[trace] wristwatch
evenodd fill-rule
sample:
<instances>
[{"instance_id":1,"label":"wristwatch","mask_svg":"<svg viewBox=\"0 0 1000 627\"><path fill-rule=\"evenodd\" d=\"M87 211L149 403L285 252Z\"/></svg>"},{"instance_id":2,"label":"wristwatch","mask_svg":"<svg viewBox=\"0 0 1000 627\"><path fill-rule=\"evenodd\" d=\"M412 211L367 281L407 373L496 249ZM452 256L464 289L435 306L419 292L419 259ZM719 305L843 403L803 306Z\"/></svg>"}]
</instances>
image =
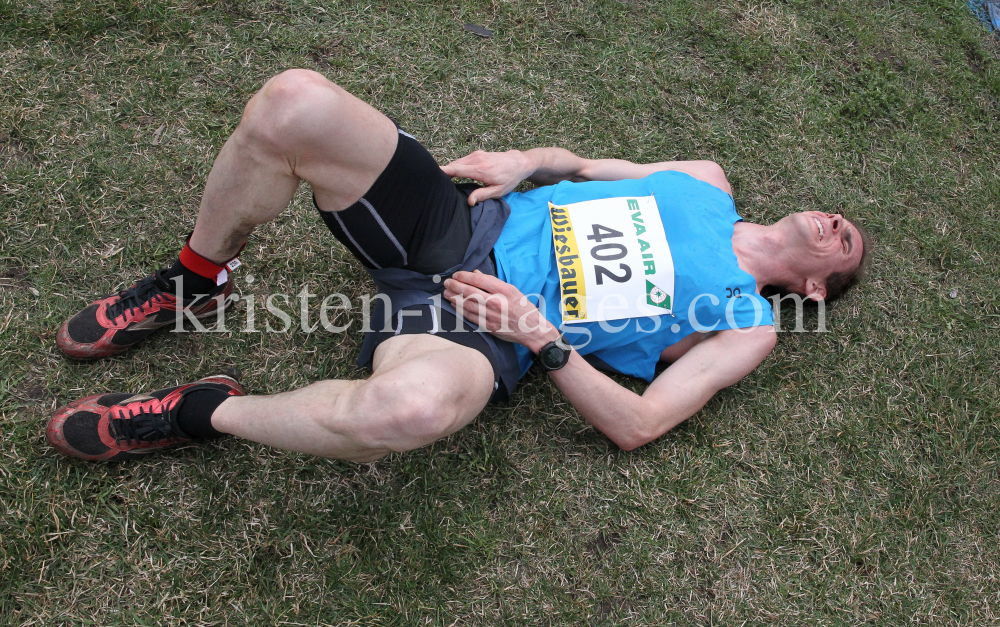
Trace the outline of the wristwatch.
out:
<instances>
[{"instance_id":1,"label":"wristwatch","mask_svg":"<svg viewBox=\"0 0 1000 627\"><path fill-rule=\"evenodd\" d=\"M559 337L555 340L544 345L539 351L537 355L533 355L533 360L545 371L554 371L563 368L568 362L573 349L572 345L567 341L564 335L560 333Z\"/></svg>"}]
</instances>

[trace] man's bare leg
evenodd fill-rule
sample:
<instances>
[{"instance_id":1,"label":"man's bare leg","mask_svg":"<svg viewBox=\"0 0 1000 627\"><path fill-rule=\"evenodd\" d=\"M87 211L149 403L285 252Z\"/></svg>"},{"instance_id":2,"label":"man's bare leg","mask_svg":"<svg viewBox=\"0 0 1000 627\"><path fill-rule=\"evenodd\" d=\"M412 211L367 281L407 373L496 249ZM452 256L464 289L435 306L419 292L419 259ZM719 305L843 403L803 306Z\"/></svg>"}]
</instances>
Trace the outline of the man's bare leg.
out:
<instances>
[{"instance_id":1,"label":"man's bare leg","mask_svg":"<svg viewBox=\"0 0 1000 627\"><path fill-rule=\"evenodd\" d=\"M351 205L368 190L391 159L396 146L397 132L393 122L372 107L315 72L304 70L289 70L269 80L247 105L240 123L220 152L208 177L190 247L201 255L218 263L225 262L236 254L255 226L271 221L287 207L301 180L309 181L320 203L327 210L341 210Z\"/></svg>"},{"instance_id":2,"label":"man's bare leg","mask_svg":"<svg viewBox=\"0 0 1000 627\"><path fill-rule=\"evenodd\" d=\"M231 294L234 284L217 279L224 276L222 266L236 255L255 226L271 220L287 207L301 179L310 182L324 209L343 210L363 195L391 160L399 137L391 120L313 71L291 70L272 78L250 101L237 128L219 153L205 187L195 231L174 265L137 281L128 290L96 300L63 323L57 334L57 347L71 358L84 359L107 357L127 350L161 328L175 324L176 311L200 317L214 316L217 304Z\"/></svg>"},{"instance_id":3,"label":"man's bare leg","mask_svg":"<svg viewBox=\"0 0 1000 627\"><path fill-rule=\"evenodd\" d=\"M363 462L372 461L392 452L418 448L453 433L470 422L485 406L493 390L493 369L484 355L472 349L432 335L400 335L383 342L376 351L373 376L366 380L351 381L337 380L321 381L297 390L271 396L234 397L225 401L212 416L213 427L219 431L282 449L328 457Z\"/></svg>"},{"instance_id":4,"label":"man's bare leg","mask_svg":"<svg viewBox=\"0 0 1000 627\"><path fill-rule=\"evenodd\" d=\"M144 394L99 394L83 398L57 411L50 420L46 432L51 444L67 455L94 461L121 461L186 441L210 424L215 436L230 434L282 449L359 462L371 462L391 452L418 448L457 431L477 416L493 393L494 377L491 362L478 351L429 334L395 336L383 342L375 352L374 374L367 380L353 381L339 380L321 381L295 391L269 396L244 396L239 384L227 377L210 377L191 384ZM193 412L206 422L189 423Z\"/></svg>"}]
</instances>

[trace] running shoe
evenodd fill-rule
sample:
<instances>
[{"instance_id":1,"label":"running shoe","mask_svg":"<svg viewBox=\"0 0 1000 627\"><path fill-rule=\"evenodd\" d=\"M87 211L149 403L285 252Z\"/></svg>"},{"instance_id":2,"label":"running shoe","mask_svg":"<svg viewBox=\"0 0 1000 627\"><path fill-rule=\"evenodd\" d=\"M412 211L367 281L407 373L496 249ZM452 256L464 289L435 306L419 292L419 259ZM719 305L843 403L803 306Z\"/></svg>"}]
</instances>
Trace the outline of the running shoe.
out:
<instances>
[{"instance_id":1,"label":"running shoe","mask_svg":"<svg viewBox=\"0 0 1000 627\"><path fill-rule=\"evenodd\" d=\"M64 354L77 359L93 359L111 356L123 352L162 327L174 324L178 316L184 317L185 310L198 319L208 318L216 315L220 307L224 309L232 302L233 282L229 280L218 286L206 295L188 299L182 299L173 294L174 283L163 277L165 270L160 270L142 279L127 289L94 302L64 323L57 333L57 346Z\"/></svg>"},{"instance_id":2,"label":"running shoe","mask_svg":"<svg viewBox=\"0 0 1000 627\"><path fill-rule=\"evenodd\" d=\"M224 375L217 375L188 384L156 391L148 394L112 393L89 396L60 409L49 420L46 432L49 442L59 451L69 456L91 461L121 461L138 458L165 448L188 442L194 438L177 427L177 413L188 395L197 390L214 389L226 392L231 396L243 396L245 392L238 382Z\"/></svg>"}]
</instances>

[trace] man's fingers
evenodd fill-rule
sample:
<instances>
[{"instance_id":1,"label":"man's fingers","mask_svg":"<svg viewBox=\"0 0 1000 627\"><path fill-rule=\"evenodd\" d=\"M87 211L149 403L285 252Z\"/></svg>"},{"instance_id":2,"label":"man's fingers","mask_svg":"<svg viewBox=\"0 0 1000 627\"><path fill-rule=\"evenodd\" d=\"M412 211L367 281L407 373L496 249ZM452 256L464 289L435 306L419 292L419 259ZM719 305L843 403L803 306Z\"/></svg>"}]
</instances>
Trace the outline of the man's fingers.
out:
<instances>
[{"instance_id":1,"label":"man's fingers","mask_svg":"<svg viewBox=\"0 0 1000 627\"><path fill-rule=\"evenodd\" d=\"M445 289L453 292L458 295L468 297L479 297L483 298L487 297L489 293L478 288L478 287L467 282L466 282L454 278L445 280Z\"/></svg>"},{"instance_id":2,"label":"man's fingers","mask_svg":"<svg viewBox=\"0 0 1000 627\"><path fill-rule=\"evenodd\" d=\"M496 277L478 272L472 272L460 271L453 274L452 279L457 282L476 287L490 293L503 292L508 284Z\"/></svg>"},{"instance_id":3,"label":"man's fingers","mask_svg":"<svg viewBox=\"0 0 1000 627\"><path fill-rule=\"evenodd\" d=\"M477 306L489 307L489 297L490 295L474 288L465 288L468 290L464 292L452 290L445 290L444 297L454 304L460 301L467 304L473 303Z\"/></svg>"},{"instance_id":4,"label":"man's fingers","mask_svg":"<svg viewBox=\"0 0 1000 627\"><path fill-rule=\"evenodd\" d=\"M474 190L469 197L470 206L491 198L498 198L502 196L504 192L504 186L500 185L494 185Z\"/></svg>"},{"instance_id":5,"label":"man's fingers","mask_svg":"<svg viewBox=\"0 0 1000 627\"><path fill-rule=\"evenodd\" d=\"M469 175L470 167L465 164L461 163L461 160L457 160L448 164L440 166L441 170L447 175L451 177L456 177L471 178Z\"/></svg>"},{"instance_id":6,"label":"man's fingers","mask_svg":"<svg viewBox=\"0 0 1000 627\"><path fill-rule=\"evenodd\" d=\"M482 180L478 177L482 176L483 155L486 154L479 151L474 152L441 166L442 171L449 176L455 177L470 178L477 180Z\"/></svg>"},{"instance_id":7,"label":"man's fingers","mask_svg":"<svg viewBox=\"0 0 1000 627\"><path fill-rule=\"evenodd\" d=\"M457 296L451 299L453 305L460 314L466 319L478 325L485 323L487 316L488 310L485 310L481 307L479 299Z\"/></svg>"},{"instance_id":8,"label":"man's fingers","mask_svg":"<svg viewBox=\"0 0 1000 627\"><path fill-rule=\"evenodd\" d=\"M439 167L447 176L451 177L471 179L488 186L474 190L467 198L469 206L473 206L490 198L500 198L506 191L503 185L491 185L492 181L482 168L476 165L459 163L463 160L459 160Z\"/></svg>"},{"instance_id":9,"label":"man's fingers","mask_svg":"<svg viewBox=\"0 0 1000 627\"><path fill-rule=\"evenodd\" d=\"M441 169L448 177L465 178L481 181L482 173L479 168L462 164L452 163L441 167Z\"/></svg>"}]
</instances>

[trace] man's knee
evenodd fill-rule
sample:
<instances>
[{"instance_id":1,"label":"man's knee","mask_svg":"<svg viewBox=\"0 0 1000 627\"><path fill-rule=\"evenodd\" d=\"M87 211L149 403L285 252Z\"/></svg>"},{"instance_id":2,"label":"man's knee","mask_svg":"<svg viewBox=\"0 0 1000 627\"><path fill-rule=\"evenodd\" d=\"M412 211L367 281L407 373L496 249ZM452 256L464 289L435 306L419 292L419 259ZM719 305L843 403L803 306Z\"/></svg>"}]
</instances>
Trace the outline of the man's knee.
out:
<instances>
[{"instance_id":1,"label":"man's knee","mask_svg":"<svg viewBox=\"0 0 1000 627\"><path fill-rule=\"evenodd\" d=\"M342 91L320 73L303 69L289 69L271 78L251 99L244 109L241 126L255 137L280 149L290 148L286 144L311 137L310 127L312 119L317 115L329 115L336 110Z\"/></svg>"},{"instance_id":2,"label":"man's knee","mask_svg":"<svg viewBox=\"0 0 1000 627\"><path fill-rule=\"evenodd\" d=\"M334 84L323 75L315 71L304 69L289 69L269 79L255 97L259 96L268 103L269 107L280 109L294 108L297 104L315 97L316 93L326 91Z\"/></svg>"},{"instance_id":3,"label":"man's knee","mask_svg":"<svg viewBox=\"0 0 1000 627\"><path fill-rule=\"evenodd\" d=\"M455 395L435 385L429 385L419 382L403 382L387 377L375 377L368 380L355 397L353 411L364 420L358 425L358 437L365 446L375 449L385 449L399 451L414 449L431 443L454 432L464 424L462 410Z\"/></svg>"}]
</instances>

